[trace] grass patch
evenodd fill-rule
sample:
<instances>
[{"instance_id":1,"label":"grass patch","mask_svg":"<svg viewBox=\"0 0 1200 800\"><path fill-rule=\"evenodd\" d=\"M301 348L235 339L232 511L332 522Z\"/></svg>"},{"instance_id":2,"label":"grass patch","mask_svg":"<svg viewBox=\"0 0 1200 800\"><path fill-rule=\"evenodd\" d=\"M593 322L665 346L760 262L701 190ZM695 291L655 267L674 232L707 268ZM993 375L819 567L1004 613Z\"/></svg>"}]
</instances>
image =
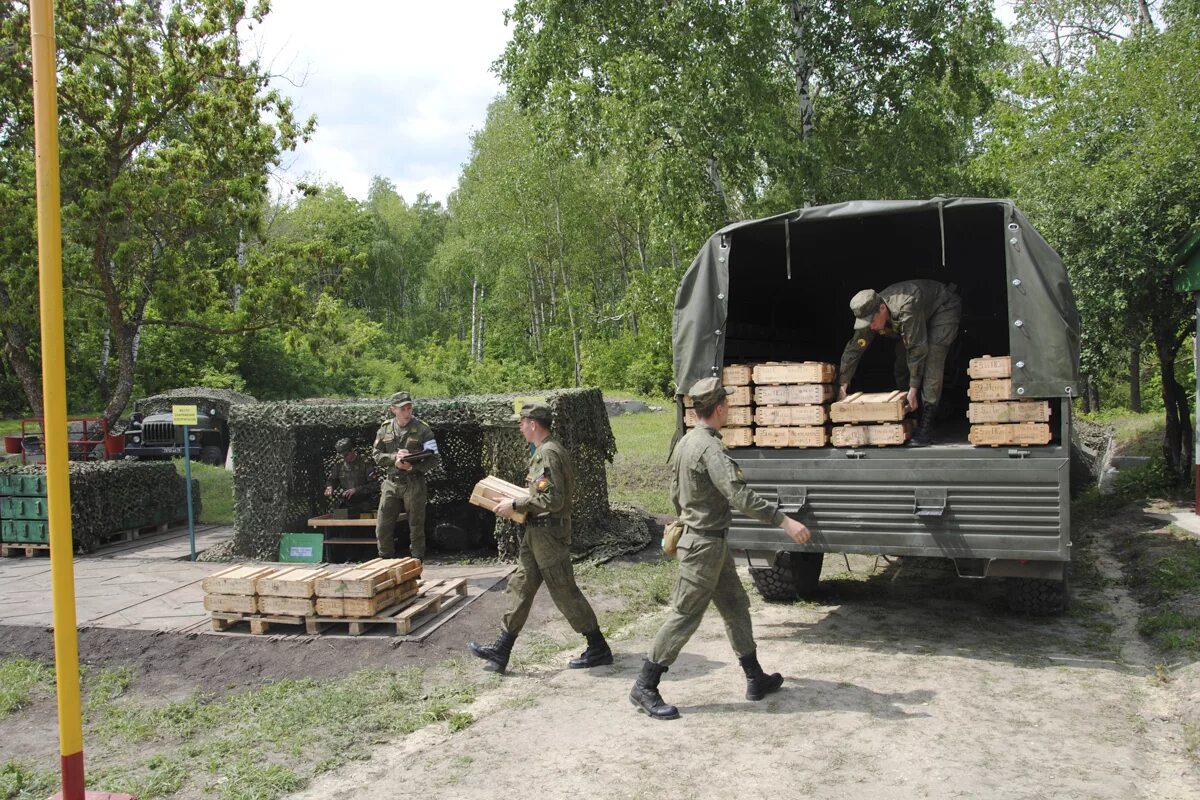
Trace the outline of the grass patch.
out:
<instances>
[{"instance_id":1,"label":"grass patch","mask_svg":"<svg viewBox=\"0 0 1200 800\"><path fill-rule=\"evenodd\" d=\"M198 522L218 524L232 524L234 520L233 474L223 468L194 461L191 468L193 478L199 482L202 504ZM184 476L185 468L183 459L175 459L174 463L179 474Z\"/></svg>"},{"instance_id":2,"label":"grass patch","mask_svg":"<svg viewBox=\"0 0 1200 800\"><path fill-rule=\"evenodd\" d=\"M53 668L36 661L21 658L0 661L0 720L32 702L53 693L55 682L55 673ZM0 791L0 797L5 796Z\"/></svg>"},{"instance_id":3,"label":"grass patch","mask_svg":"<svg viewBox=\"0 0 1200 800\"><path fill-rule=\"evenodd\" d=\"M1163 411L1135 414L1123 409L1092 414L1080 415L1083 419L1110 427L1114 432L1119 454L1133 456L1150 456L1161 454L1165 425L1165 417Z\"/></svg>"},{"instance_id":4,"label":"grass patch","mask_svg":"<svg viewBox=\"0 0 1200 800\"><path fill-rule=\"evenodd\" d=\"M585 595L600 594L620 601L619 610L604 612L601 624L606 633L616 632L645 615L659 611L667 605L678 569L677 560L664 558L656 561L636 562L615 562L604 565L585 565L576 570L577 580Z\"/></svg>"},{"instance_id":5,"label":"grass patch","mask_svg":"<svg viewBox=\"0 0 1200 800\"><path fill-rule=\"evenodd\" d=\"M372 745L445 720L452 731L465 730L475 719L461 707L474 701L478 686L455 661L427 672L421 669L365 669L333 682L313 679L283 680L221 698L199 692L183 700L160 702L127 696L132 677L125 670L107 670L84 682L88 690L85 738L91 743L88 782L90 789L130 793L144 800L184 794L231 800L268 800L304 788L315 775L352 761L369 758ZM0 798L7 800L41 799L51 794L39 766L11 761L0 768Z\"/></svg>"},{"instance_id":6,"label":"grass patch","mask_svg":"<svg viewBox=\"0 0 1200 800\"><path fill-rule=\"evenodd\" d=\"M609 419L617 444L617 454L609 471L609 494L612 501L633 503L651 513L673 514L667 483L665 479L669 445L675 430L675 416L668 404L664 411L622 415ZM663 400L656 403L664 405Z\"/></svg>"}]
</instances>

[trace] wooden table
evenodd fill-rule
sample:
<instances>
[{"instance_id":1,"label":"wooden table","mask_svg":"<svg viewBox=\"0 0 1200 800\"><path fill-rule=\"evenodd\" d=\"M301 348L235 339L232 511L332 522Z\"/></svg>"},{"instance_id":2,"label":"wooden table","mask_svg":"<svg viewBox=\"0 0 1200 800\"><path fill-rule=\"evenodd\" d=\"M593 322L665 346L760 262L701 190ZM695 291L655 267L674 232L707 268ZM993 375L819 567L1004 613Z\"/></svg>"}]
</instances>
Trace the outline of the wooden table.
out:
<instances>
[{"instance_id":1,"label":"wooden table","mask_svg":"<svg viewBox=\"0 0 1200 800\"><path fill-rule=\"evenodd\" d=\"M323 544L327 547L331 545L374 545L378 542L373 534L377 521L374 515L362 517L336 518L331 514L325 514L311 518L307 521L308 527L323 529L325 537ZM354 536L357 528L369 528L372 533L370 538ZM397 521L407 520L407 513L400 513L397 517Z\"/></svg>"}]
</instances>

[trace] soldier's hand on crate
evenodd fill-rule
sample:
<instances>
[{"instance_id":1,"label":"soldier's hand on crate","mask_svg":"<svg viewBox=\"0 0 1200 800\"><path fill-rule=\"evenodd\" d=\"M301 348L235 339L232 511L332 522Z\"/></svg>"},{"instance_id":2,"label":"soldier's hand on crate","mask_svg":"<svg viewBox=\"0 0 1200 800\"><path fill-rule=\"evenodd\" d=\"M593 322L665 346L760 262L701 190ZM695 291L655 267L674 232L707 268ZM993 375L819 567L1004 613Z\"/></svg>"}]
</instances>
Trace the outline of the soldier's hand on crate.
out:
<instances>
[{"instance_id":1,"label":"soldier's hand on crate","mask_svg":"<svg viewBox=\"0 0 1200 800\"><path fill-rule=\"evenodd\" d=\"M412 463L402 460L411 454L407 449L401 449L396 452L394 464L396 468L402 471L408 471L412 470Z\"/></svg>"},{"instance_id":2,"label":"soldier's hand on crate","mask_svg":"<svg viewBox=\"0 0 1200 800\"><path fill-rule=\"evenodd\" d=\"M333 486L326 486L324 492L324 497L331 497L333 493Z\"/></svg>"},{"instance_id":3,"label":"soldier's hand on crate","mask_svg":"<svg viewBox=\"0 0 1200 800\"><path fill-rule=\"evenodd\" d=\"M785 520L781 527L788 536L797 544L804 544L810 540L811 536L810 530L803 524L791 518L785 516Z\"/></svg>"},{"instance_id":4,"label":"soldier's hand on crate","mask_svg":"<svg viewBox=\"0 0 1200 800\"><path fill-rule=\"evenodd\" d=\"M848 384L843 383L839 385L838 400L845 400L848 395Z\"/></svg>"},{"instance_id":5,"label":"soldier's hand on crate","mask_svg":"<svg viewBox=\"0 0 1200 800\"><path fill-rule=\"evenodd\" d=\"M908 407L911 411L917 411L919 407L918 390L916 387L912 387L907 391L906 400Z\"/></svg>"},{"instance_id":6,"label":"soldier's hand on crate","mask_svg":"<svg viewBox=\"0 0 1200 800\"><path fill-rule=\"evenodd\" d=\"M511 499L505 499L497 502L494 511L495 514L504 518L511 520L514 512L514 501Z\"/></svg>"}]
</instances>

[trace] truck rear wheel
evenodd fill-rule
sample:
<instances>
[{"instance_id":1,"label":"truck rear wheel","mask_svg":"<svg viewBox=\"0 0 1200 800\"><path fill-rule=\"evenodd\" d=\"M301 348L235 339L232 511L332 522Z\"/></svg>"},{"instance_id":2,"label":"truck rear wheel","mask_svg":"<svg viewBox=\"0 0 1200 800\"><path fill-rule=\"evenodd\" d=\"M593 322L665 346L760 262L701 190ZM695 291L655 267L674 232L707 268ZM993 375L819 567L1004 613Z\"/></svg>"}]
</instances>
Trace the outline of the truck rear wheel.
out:
<instances>
[{"instance_id":1,"label":"truck rear wheel","mask_svg":"<svg viewBox=\"0 0 1200 800\"><path fill-rule=\"evenodd\" d=\"M1005 587L1008 606L1012 611L1033 616L1051 616L1063 613L1069 606L1069 585L1065 573L1061 580L1051 580L1031 578L1005 578Z\"/></svg>"},{"instance_id":2,"label":"truck rear wheel","mask_svg":"<svg viewBox=\"0 0 1200 800\"><path fill-rule=\"evenodd\" d=\"M214 445L210 445L202 448L198 459L202 462L217 466L223 466L225 461L220 447Z\"/></svg>"},{"instance_id":3,"label":"truck rear wheel","mask_svg":"<svg viewBox=\"0 0 1200 800\"><path fill-rule=\"evenodd\" d=\"M818 586L823 560L823 552L784 552L778 553L774 566L767 568L753 568L749 570L754 586L762 598L769 601L792 601L811 597L815 593Z\"/></svg>"}]
</instances>

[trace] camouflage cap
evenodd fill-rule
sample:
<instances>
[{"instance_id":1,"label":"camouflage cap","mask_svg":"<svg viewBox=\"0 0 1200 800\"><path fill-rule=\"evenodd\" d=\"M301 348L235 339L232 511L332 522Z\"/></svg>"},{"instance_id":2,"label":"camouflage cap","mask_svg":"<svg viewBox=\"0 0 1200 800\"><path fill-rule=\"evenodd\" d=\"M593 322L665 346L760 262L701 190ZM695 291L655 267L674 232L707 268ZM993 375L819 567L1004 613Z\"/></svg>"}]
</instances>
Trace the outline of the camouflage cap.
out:
<instances>
[{"instance_id":1,"label":"camouflage cap","mask_svg":"<svg viewBox=\"0 0 1200 800\"><path fill-rule=\"evenodd\" d=\"M413 401L410 393L405 391L400 391L393 394L388 400L389 406L400 406L413 403Z\"/></svg>"},{"instance_id":2,"label":"camouflage cap","mask_svg":"<svg viewBox=\"0 0 1200 800\"><path fill-rule=\"evenodd\" d=\"M353 444L349 438L341 438L335 444L335 451L339 454L343 455L353 449Z\"/></svg>"},{"instance_id":3,"label":"camouflage cap","mask_svg":"<svg viewBox=\"0 0 1200 800\"><path fill-rule=\"evenodd\" d=\"M698 381L693 385L688 393L692 398L696 406L703 408L715 407L719 400L733 393L733 389L722 385L718 377L708 377Z\"/></svg>"},{"instance_id":4,"label":"camouflage cap","mask_svg":"<svg viewBox=\"0 0 1200 800\"><path fill-rule=\"evenodd\" d=\"M850 301L850 307L856 318L854 326L855 330L868 328L880 305L884 302L881 296L873 289L864 289L854 295Z\"/></svg>"},{"instance_id":5,"label":"camouflage cap","mask_svg":"<svg viewBox=\"0 0 1200 800\"><path fill-rule=\"evenodd\" d=\"M532 419L541 423L548 427L552 424L553 413L549 405L543 402L537 401L529 401L522 406L517 417L518 419L527 418Z\"/></svg>"}]
</instances>

